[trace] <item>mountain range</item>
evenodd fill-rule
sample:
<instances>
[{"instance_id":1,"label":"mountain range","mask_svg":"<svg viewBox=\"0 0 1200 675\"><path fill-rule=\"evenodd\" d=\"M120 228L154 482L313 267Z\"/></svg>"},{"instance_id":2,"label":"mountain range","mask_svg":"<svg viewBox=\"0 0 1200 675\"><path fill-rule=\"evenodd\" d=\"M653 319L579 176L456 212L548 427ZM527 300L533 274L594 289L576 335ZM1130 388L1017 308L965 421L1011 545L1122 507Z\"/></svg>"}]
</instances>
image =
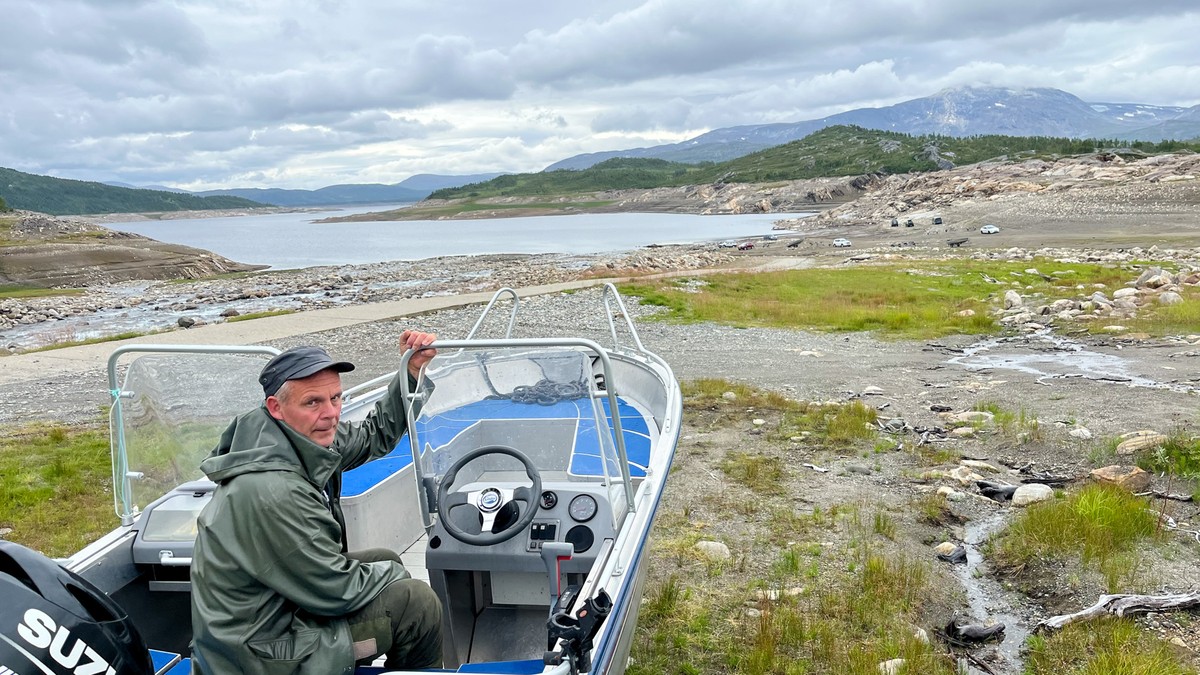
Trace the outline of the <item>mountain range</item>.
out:
<instances>
[{"instance_id":1,"label":"mountain range","mask_svg":"<svg viewBox=\"0 0 1200 675\"><path fill-rule=\"evenodd\" d=\"M1088 103L1065 91L1048 88L959 87L882 108L860 108L817 119L796 122L739 126L716 129L679 143L577 155L552 164L544 171L581 170L612 158L651 158L691 164L728 161L803 138L826 127L846 125L913 135L937 135L953 137L988 135L1154 141L1200 139L1200 106L1187 107L1126 103ZM11 207L61 214L167 210L194 208L236 208L261 204L294 207L416 202L441 189L486 182L505 173L462 175L418 174L396 184L342 184L311 190L243 188L194 192L162 187L68 181L0 168L11 178L0 185L0 194Z\"/></svg>"},{"instance_id":2,"label":"mountain range","mask_svg":"<svg viewBox=\"0 0 1200 675\"><path fill-rule=\"evenodd\" d=\"M479 182L485 182L503 174L498 172L466 175L417 174L395 184L338 184L313 190L266 188L238 188L193 192L162 186L137 186L124 183L111 182L107 184L119 187L147 189L190 194L201 197L220 196L238 197L273 206L294 207L417 202L423 199L436 190Z\"/></svg>"},{"instance_id":3,"label":"mountain range","mask_svg":"<svg viewBox=\"0 0 1200 675\"><path fill-rule=\"evenodd\" d=\"M654 158L686 163L719 162L799 139L828 126L849 125L915 135L932 134L959 137L979 135L1040 136L1153 141L1200 138L1200 106L1185 107L1127 103L1088 103L1065 91L1049 88L959 87L882 108L860 108L817 119L796 122L738 126L717 129L678 143L615 151L581 154L554 163L544 170L583 169L615 157Z\"/></svg>"}]
</instances>

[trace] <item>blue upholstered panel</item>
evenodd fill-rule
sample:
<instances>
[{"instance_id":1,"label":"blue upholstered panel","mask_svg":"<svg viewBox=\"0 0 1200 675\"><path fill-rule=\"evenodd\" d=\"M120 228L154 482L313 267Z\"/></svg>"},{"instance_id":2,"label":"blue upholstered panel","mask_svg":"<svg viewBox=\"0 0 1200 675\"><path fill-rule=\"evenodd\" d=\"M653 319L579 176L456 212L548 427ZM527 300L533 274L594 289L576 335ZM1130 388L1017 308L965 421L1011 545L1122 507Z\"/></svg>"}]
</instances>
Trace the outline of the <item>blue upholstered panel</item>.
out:
<instances>
[{"instance_id":1,"label":"blue upholstered panel","mask_svg":"<svg viewBox=\"0 0 1200 675\"><path fill-rule=\"evenodd\" d=\"M504 399L482 401L444 412L432 418L418 421L420 437L436 448L443 445L481 419L570 419L578 421L575 444L569 470L573 475L596 476L600 474L601 459L597 434L589 400L585 399L558 402L548 406L520 403ZM406 434L395 449L386 456L345 473L343 485L343 496L361 495L389 476L407 467L412 461L408 438ZM650 453L650 434L647 422L640 413L624 401L618 401L618 411L625 438L631 476L643 477ZM611 421L611 412L608 399L604 398L602 402L606 417ZM610 473L618 476L615 466Z\"/></svg>"}]
</instances>

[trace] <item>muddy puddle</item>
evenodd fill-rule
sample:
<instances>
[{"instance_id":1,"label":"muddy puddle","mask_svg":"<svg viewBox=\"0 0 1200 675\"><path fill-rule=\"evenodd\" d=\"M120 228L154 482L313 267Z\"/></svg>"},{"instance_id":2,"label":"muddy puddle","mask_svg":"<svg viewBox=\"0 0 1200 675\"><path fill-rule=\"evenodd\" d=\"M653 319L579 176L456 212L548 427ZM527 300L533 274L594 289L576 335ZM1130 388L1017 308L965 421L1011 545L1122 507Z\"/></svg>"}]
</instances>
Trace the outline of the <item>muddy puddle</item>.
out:
<instances>
[{"instance_id":1,"label":"muddy puddle","mask_svg":"<svg viewBox=\"0 0 1200 675\"><path fill-rule=\"evenodd\" d=\"M949 363L959 365L971 371L1008 370L1023 372L1036 376L1039 381L1072 378L1082 378L1140 387L1159 388L1182 392L1198 392L1200 388L1193 383L1165 382L1147 376L1128 360L1117 354L1099 352L1068 338L1047 331L1027 336L990 338L964 348L962 354L949 359Z\"/></svg>"}]
</instances>

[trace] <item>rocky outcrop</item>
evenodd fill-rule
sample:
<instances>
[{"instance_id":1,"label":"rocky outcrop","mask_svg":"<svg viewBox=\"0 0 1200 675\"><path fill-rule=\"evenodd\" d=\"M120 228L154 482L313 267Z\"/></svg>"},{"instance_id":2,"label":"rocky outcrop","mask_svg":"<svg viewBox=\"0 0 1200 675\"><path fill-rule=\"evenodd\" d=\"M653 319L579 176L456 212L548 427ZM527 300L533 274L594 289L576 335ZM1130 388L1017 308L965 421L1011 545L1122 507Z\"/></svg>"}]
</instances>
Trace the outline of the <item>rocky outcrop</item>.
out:
<instances>
[{"instance_id":1,"label":"rocky outcrop","mask_svg":"<svg viewBox=\"0 0 1200 675\"><path fill-rule=\"evenodd\" d=\"M1138 186L1156 186L1193 181L1200 175L1200 155L1192 153L1159 155L1130 161L1112 153L1099 153L1091 156L1050 161L1036 159L1020 162L995 161L955 167L948 162L938 164L946 170L878 177L868 185L866 194L854 201L825 211L815 218L803 223L803 227L821 227L828 224L885 223L891 219L920 212L937 212L963 200L989 200L1021 193L1057 194L1117 187L1136 190ZM935 147L926 147L930 159L942 159ZM793 226L800 227L800 221L793 221Z\"/></svg>"},{"instance_id":2,"label":"rocky outcrop","mask_svg":"<svg viewBox=\"0 0 1200 675\"><path fill-rule=\"evenodd\" d=\"M264 267L239 263L200 249L165 243L137 235L115 231L83 221L59 218L31 212L18 212L13 216L0 220L0 225L5 225L3 257L0 263L0 284L19 286L49 287L87 287L130 280L195 279L231 272L256 270Z\"/></svg>"}]
</instances>

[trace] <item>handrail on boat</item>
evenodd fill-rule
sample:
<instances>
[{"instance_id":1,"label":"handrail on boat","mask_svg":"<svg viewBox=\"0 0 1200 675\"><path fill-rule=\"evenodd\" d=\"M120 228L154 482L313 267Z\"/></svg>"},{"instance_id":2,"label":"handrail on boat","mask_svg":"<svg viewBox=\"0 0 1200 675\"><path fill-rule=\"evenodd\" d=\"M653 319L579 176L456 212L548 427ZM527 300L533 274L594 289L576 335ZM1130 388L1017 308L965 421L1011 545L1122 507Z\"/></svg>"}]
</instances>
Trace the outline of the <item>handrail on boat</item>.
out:
<instances>
[{"instance_id":1,"label":"handrail on boat","mask_svg":"<svg viewBox=\"0 0 1200 675\"><path fill-rule=\"evenodd\" d=\"M615 348L619 348L620 342L617 333L612 311L611 300L615 300L620 310L621 315L631 336L638 353L647 355L647 351L643 345L620 295L613 283L608 282L603 285L603 300L605 305L606 315Z\"/></svg>"},{"instance_id":2,"label":"handrail on boat","mask_svg":"<svg viewBox=\"0 0 1200 675\"><path fill-rule=\"evenodd\" d=\"M502 295L507 294L511 295L513 300L513 304L507 329L504 336L505 340L511 338L517 315L519 308L520 300L517 293L513 288L505 287L496 291L473 326L468 333L465 339L469 340L474 338L476 331L480 328L489 312Z\"/></svg>"},{"instance_id":3,"label":"handrail on boat","mask_svg":"<svg viewBox=\"0 0 1200 675\"><path fill-rule=\"evenodd\" d=\"M128 460L121 400L127 394L119 388L117 369L119 358L133 352L156 353L233 354L257 354L275 356L282 352L276 348L264 346L202 345L167 345L134 344L117 347L110 355L107 362L107 375L112 405L110 412L110 442L112 446L113 462L114 497L120 500L118 515L123 526L133 525L136 514L130 499L132 488L130 484L131 476L128 467Z\"/></svg>"},{"instance_id":4,"label":"handrail on boat","mask_svg":"<svg viewBox=\"0 0 1200 675\"><path fill-rule=\"evenodd\" d=\"M594 341L580 338L517 338L513 339L469 340L437 340L422 349L493 349L547 347L581 347L594 353L600 360L606 386L604 394L608 397L621 477L625 490L625 495L629 513L636 512L634 493L623 432L619 413L618 393L613 378L611 361L606 350ZM416 417L414 410L417 395L409 390L408 378L401 378L401 382L407 426L410 431L416 429ZM415 477L419 486L423 483L420 450L416 431L409 433ZM401 358L400 372L405 372L412 356L419 350L405 350ZM432 520L424 523L426 529L433 526ZM425 498L423 489L418 491L420 495ZM424 511L429 512L428 503Z\"/></svg>"}]
</instances>

